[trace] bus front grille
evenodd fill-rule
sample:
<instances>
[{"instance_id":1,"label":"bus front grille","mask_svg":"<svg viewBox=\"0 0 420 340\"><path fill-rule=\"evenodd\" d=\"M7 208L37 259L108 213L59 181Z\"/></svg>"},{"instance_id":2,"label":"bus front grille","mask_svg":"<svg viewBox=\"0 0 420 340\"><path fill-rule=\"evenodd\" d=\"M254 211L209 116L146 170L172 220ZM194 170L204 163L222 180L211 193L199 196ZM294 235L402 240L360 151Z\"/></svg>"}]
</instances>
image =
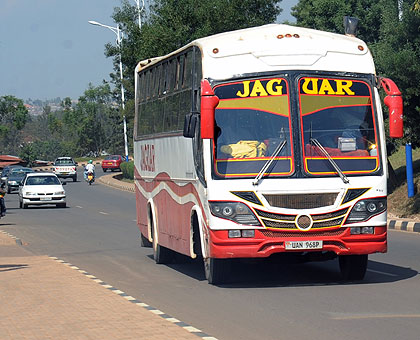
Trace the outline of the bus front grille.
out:
<instances>
[{"instance_id":1,"label":"bus front grille","mask_svg":"<svg viewBox=\"0 0 420 340\"><path fill-rule=\"evenodd\" d=\"M279 208L294 209L311 209L334 205L338 194L336 191L335 193L323 193L301 194L282 194L278 195L264 194L264 197L268 202L271 206Z\"/></svg>"},{"instance_id":2,"label":"bus front grille","mask_svg":"<svg viewBox=\"0 0 420 340\"><path fill-rule=\"evenodd\" d=\"M349 208L346 208L321 214L305 215L295 215L269 212L257 209L255 209L256 214L258 215L266 228L288 230L308 230L306 229L317 230L327 228L341 227L348 212ZM309 225L302 225L302 218L306 218Z\"/></svg>"},{"instance_id":3,"label":"bus front grille","mask_svg":"<svg viewBox=\"0 0 420 340\"><path fill-rule=\"evenodd\" d=\"M278 238L293 237L298 238L302 237L307 239L308 235L316 237L321 237L338 236L346 232L346 229L340 228L341 229L310 232L300 233L285 231L262 230L259 231L266 237L273 238Z\"/></svg>"}]
</instances>

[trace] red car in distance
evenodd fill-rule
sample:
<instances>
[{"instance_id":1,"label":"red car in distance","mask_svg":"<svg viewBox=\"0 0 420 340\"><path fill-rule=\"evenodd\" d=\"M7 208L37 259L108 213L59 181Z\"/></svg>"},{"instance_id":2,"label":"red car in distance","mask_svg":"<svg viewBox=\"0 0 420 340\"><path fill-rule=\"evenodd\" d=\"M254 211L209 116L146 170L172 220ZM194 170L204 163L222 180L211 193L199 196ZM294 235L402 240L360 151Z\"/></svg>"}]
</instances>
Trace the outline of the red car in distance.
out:
<instances>
[{"instance_id":1,"label":"red car in distance","mask_svg":"<svg viewBox=\"0 0 420 340\"><path fill-rule=\"evenodd\" d=\"M123 161L124 163L124 158L122 156L118 155L108 155L110 156L106 156L104 160L102 161L101 166L104 172L105 172L108 170L114 171L115 170L121 171L121 170L120 166Z\"/></svg>"}]
</instances>

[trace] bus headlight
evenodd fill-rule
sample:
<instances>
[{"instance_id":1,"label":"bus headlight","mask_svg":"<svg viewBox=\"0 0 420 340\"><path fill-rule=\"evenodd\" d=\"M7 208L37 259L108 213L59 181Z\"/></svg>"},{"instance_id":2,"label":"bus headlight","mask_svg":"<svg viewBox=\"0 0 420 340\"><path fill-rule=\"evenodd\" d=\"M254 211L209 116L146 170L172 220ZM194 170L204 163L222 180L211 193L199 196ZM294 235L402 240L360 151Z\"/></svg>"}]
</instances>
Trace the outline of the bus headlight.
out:
<instances>
[{"instance_id":1,"label":"bus headlight","mask_svg":"<svg viewBox=\"0 0 420 340\"><path fill-rule=\"evenodd\" d=\"M230 220L240 224L249 225L260 226L260 223L254 214L249 207L242 203L238 202L209 202L210 207L212 215L222 218Z\"/></svg>"},{"instance_id":2,"label":"bus headlight","mask_svg":"<svg viewBox=\"0 0 420 340\"><path fill-rule=\"evenodd\" d=\"M377 198L373 199L367 199L356 202L349 215L345 223L350 223L366 221L373 216L381 213L386 210L386 198Z\"/></svg>"}]
</instances>

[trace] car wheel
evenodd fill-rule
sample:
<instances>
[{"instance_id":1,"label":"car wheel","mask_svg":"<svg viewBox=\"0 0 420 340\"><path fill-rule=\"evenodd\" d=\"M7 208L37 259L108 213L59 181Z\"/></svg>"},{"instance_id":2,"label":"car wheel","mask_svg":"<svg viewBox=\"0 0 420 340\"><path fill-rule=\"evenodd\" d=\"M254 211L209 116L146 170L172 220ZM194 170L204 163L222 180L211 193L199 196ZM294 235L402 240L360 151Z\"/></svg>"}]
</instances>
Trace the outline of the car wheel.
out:
<instances>
[{"instance_id":1,"label":"car wheel","mask_svg":"<svg viewBox=\"0 0 420 340\"><path fill-rule=\"evenodd\" d=\"M66 208L66 203L60 203L55 205L57 206L55 207L62 208Z\"/></svg>"},{"instance_id":2,"label":"car wheel","mask_svg":"<svg viewBox=\"0 0 420 340\"><path fill-rule=\"evenodd\" d=\"M23 209L27 209L28 208L28 204L24 204L23 202Z\"/></svg>"},{"instance_id":3,"label":"car wheel","mask_svg":"<svg viewBox=\"0 0 420 340\"><path fill-rule=\"evenodd\" d=\"M19 208L22 208L23 207L23 203L20 199L19 201Z\"/></svg>"},{"instance_id":4,"label":"car wheel","mask_svg":"<svg viewBox=\"0 0 420 340\"><path fill-rule=\"evenodd\" d=\"M7 191L7 193L10 194L11 192L10 188L8 186Z\"/></svg>"},{"instance_id":5,"label":"car wheel","mask_svg":"<svg viewBox=\"0 0 420 340\"><path fill-rule=\"evenodd\" d=\"M73 182L76 182L77 180L77 176L74 176L73 178Z\"/></svg>"},{"instance_id":6,"label":"car wheel","mask_svg":"<svg viewBox=\"0 0 420 340\"><path fill-rule=\"evenodd\" d=\"M103 172L106 172L107 170L108 169L102 168Z\"/></svg>"}]
</instances>

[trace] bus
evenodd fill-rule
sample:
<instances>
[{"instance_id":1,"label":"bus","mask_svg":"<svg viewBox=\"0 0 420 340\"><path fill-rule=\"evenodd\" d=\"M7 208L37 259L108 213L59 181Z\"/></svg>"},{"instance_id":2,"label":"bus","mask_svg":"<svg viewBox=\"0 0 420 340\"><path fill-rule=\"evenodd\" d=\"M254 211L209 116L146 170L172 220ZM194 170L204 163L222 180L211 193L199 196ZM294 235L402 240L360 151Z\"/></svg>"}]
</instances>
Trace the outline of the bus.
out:
<instances>
[{"instance_id":1,"label":"bus","mask_svg":"<svg viewBox=\"0 0 420 340\"><path fill-rule=\"evenodd\" d=\"M142 246L152 247L155 263L172 263L179 253L203 262L205 277L211 285L229 282L232 267L238 259L252 259L293 254L307 260L338 259L338 268L345 280L362 280L366 274L369 254L387 252L387 168L386 137L379 90L384 88L386 96L384 101L389 109L390 137L399 138L403 135L401 94L393 81L376 75L372 56L366 44L351 34L344 35L279 24L270 24L200 38L167 55L140 61L135 70L134 169L137 217Z\"/></svg>"}]
</instances>

